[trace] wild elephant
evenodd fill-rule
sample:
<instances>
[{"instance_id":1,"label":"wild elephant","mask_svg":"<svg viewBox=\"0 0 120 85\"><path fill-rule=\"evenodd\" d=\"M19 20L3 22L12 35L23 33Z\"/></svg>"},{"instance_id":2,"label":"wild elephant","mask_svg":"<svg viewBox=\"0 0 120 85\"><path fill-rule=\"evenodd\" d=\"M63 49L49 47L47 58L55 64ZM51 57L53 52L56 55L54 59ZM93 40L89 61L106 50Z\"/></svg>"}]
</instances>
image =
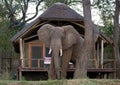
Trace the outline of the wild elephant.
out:
<instances>
[{"instance_id":1,"label":"wild elephant","mask_svg":"<svg viewBox=\"0 0 120 85\"><path fill-rule=\"evenodd\" d=\"M81 48L82 45L84 40L80 35L75 29L72 25L63 26L59 27L60 26L55 26L48 24L44 24L46 25L41 26L37 32L40 42L41 41L45 42L46 46L50 48L49 53L50 54L52 53L51 65L50 66L50 75L52 79L58 78L56 79L64 78L66 77L67 67L69 63L70 62L71 62L75 63L76 59L77 56L79 55ZM55 68L55 72L54 74L54 70ZM60 70L61 68L61 72L60 74ZM61 59L61 63L60 61Z\"/></svg>"}]
</instances>

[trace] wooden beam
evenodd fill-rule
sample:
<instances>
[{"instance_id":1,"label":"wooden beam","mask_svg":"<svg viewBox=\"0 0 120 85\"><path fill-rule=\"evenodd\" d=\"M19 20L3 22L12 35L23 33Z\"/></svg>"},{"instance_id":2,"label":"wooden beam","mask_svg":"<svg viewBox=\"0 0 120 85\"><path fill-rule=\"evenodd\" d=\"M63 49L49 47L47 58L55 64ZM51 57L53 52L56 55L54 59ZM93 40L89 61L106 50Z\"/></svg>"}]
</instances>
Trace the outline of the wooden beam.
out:
<instances>
[{"instance_id":1,"label":"wooden beam","mask_svg":"<svg viewBox=\"0 0 120 85\"><path fill-rule=\"evenodd\" d=\"M98 68L97 57L97 52L95 48L95 43L93 49L94 53L93 51L94 55L93 56L94 60L94 64L95 68Z\"/></svg>"},{"instance_id":2,"label":"wooden beam","mask_svg":"<svg viewBox=\"0 0 120 85\"><path fill-rule=\"evenodd\" d=\"M99 54L100 49L99 51L100 47L99 49L99 43L97 41L97 64L99 69L100 61L99 57L100 59L100 52Z\"/></svg>"},{"instance_id":3,"label":"wooden beam","mask_svg":"<svg viewBox=\"0 0 120 85\"><path fill-rule=\"evenodd\" d=\"M28 67L31 68L31 43L29 43L28 48Z\"/></svg>"},{"instance_id":4,"label":"wooden beam","mask_svg":"<svg viewBox=\"0 0 120 85\"><path fill-rule=\"evenodd\" d=\"M22 80L22 71L19 71L18 74L18 80Z\"/></svg>"},{"instance_id":5,"label":"wooden beam","mask_svg":"<svg viewBox=\"0 0 120 85\"><path fill-rule=\"evenodd\" d=\"M103 58L104 48L104 43L102 39L101 42L101 68L103 68L103 60L104 62Z\"/></svg>"},{"instance_id":6,"label":"wooden beam","mask_svg":"<svg viewBox=\"0 0 120 85\"><path fill-rule=\"evenodd\" d=\"M47 22L44 22L35 26L34 28L36 28L42 25L43 24L49 23L49 21L45 21Z\"/></svg>"},{"instance_id":7,"label":"wooden beam","mask_svg":"<svg viewBox=\"0 0 120 85\"><path fill-rule=\"evenodd\" d=\"M28 40L32 38L39 36L37 34L26 38L24 38L24 40Z\"/></svg>"},{"instance_id":8,"label":"wooden beam","mask_svg":"<svg viewBox=\"0 0 120 85\"><path fill-rule=\"evenodd\" d=\"M73 22L69 22L79 26L80 27L85 28L85 26L84 25Z\"/></svg>"},{"instance_id":9,"label":"wooden beam","mask_svg":"<svg viewBox=\"0 0 120 85\"><path fill-rule=\"evenodd\" d=\"M24 58L25 52L25 43L23 39L22 41L22 45L23 55L22 64L23 62L22 66L25 67L25 62Z\"/></svg>"},{"instance_id":10,"label":"wooden beam","mask_svg":"<svg viewBox=\"0 0 120 85\"><path fill-rule=\"evenodd\" d=\"M20 57L21 63L21 67L23 67L23 42L21 37L20 40Z\"/></svg>"}]
</instances>

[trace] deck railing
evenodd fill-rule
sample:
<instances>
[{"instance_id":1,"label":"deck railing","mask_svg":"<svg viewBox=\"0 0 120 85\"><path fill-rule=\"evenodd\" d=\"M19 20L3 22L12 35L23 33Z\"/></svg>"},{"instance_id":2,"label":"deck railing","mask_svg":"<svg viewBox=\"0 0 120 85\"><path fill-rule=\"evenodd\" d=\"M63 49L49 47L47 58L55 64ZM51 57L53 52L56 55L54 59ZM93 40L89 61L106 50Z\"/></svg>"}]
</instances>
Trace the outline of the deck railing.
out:
<instances>
[{"instance_id":1,"label":"deck railing","mask_svg":"<svg viewBox=\"0 0 120 85\"><path fill-rule=\"evenodd\" d=\"M26 68L44 68L45 64L44 59L21 59L21 67ZM46 65L48 65L47 63Z\"/></svg>"},{"instance_id":2,"label":"deck railing","mask_svg":"<svg viewBox=\"0 0 120 85\"><path fill-rule=\"evenodd\" d=\"M95 59L89 59L88 69L89 68L102 68L100 69L105 68L116 68L116 63L115 59L104 59L102 64L100 60L98 61Z\"/></svg>"},{"instance_id":3,"label":"deck railing","mask_svg":"<svg viewBox=\"0 0 120 85\"><path fill-rule=\"evenodd\" d=\"M49 60L43 59L22 59L20 60L21 64L20 66L23 68L49 68L50 64L50 61L52 60L48 59ZM116 68L116 63L115 59L104 59L104 63L101 65L100 61L96 61L95 59L89 59L88 69L89 68L102 68L100 69L105 68ZM71 63L70 62L68 67L71 69L74 68L73 64Z\"/></svg>"}]
</instances>

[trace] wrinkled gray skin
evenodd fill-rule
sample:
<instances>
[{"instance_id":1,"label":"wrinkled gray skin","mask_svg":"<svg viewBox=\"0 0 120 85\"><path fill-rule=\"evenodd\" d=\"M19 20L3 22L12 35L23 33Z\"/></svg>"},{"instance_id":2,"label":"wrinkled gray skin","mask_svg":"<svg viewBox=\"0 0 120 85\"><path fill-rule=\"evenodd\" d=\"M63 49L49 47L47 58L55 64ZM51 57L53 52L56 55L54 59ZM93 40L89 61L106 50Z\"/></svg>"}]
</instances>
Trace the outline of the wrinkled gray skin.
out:
<instances>
[{"instance_id":1,"label":"wrinkled gray skin","mask_svg":"<svg viewBox=\"0 0 120 85\"><path fill-rule=\"evenodd\" d=\"M55 79L66 78L66 75L67 67L70 61L73 62L77 61L76 60L76 57L79 55L80 51L82 45L84 40L83 39L79 34L74 28L74 27L70 25L58 27L50 25L51 24L46 24L41 27L40 28L37 33L40 41L45 42L47 48L48 46L51 49L49 53L52 53L52 56L50 68L50 77L51 79ZM60 74L60 70L61 68L61 72Z\"/></svg>"}]
</instances>

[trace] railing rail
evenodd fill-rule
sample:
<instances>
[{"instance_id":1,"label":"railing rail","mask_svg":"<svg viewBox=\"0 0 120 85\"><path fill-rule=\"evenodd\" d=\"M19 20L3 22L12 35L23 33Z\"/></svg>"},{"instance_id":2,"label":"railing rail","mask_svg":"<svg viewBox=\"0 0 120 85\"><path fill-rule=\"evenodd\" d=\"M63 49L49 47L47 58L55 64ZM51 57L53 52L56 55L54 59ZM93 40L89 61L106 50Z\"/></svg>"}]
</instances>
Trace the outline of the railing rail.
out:
<instances>
[{"instance_id":1,"label":"railing rail","mask_svg":"<svg viewBox=\"0 0 120 85\"><path fill-rule=\"evenodd\" d=\"M48 61L44 59L21 59L20 62L21 62L20 65L22 68L49 68L51 60L48 60ZM115 68L115 64L114 66L115 62L115 59L104 59L103 68ZM100 63L99 62L98 66L93 66L89 67L88 65L88 68L100 68L101 69ZM96 64L96 63L95 59L89 59L89 62L91 62L95 64ZM68 67L69 68L71 69L74 68L73 64L70 63Z\"/></svg>"},{"instance_id":2,"label":"railing rail","mask_svg":"<svg viewBox=\"0 0 120 85\"><path fill-rule=\"evenodd\" d=\"M28 68L43 68L44 66L43 67L44 63L44 59L22 59L20 60L21 64L21 67Z\"/></svg>"},{"instance_id":3,"label":"railing rail","mask_svg":"<svg viewBox=\"0 0 120 85\"><path fill-rule=\"evenodd\" d=\"M89 66L92 62L93 66L92 67L97 68L115 68L116 67L116 63L115 59L103 59L103 64L101 65L100 61L101 63L100 59L98 62L96 59L89 59ZM90 68L91 68L91 67L90 67Z\"/></svg>"}]
</instances>

